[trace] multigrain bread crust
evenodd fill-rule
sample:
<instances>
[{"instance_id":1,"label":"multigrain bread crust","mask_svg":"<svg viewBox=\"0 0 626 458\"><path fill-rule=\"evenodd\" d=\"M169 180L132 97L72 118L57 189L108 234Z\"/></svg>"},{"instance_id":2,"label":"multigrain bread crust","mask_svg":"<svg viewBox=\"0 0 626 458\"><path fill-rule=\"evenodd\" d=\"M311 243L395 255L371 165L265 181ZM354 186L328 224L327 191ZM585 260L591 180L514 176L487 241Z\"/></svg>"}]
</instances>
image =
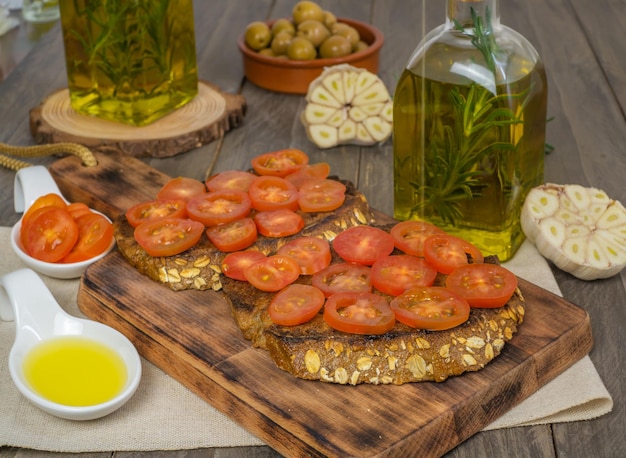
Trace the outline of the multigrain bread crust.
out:
<instances>
[{"instance_id":1,"label":"multigrain bread crust","mask_svg":"<svg viewBox=\"0 0 626 458\"><path fill-rule=\"evenodd\" d=\"M399 323L388 333L378 336L349 334L334 330L324 322L321 313L306 324L290 327L275 325L269 316L267 309L274 295L260 291L246 283L224 278L223 290L234 317L244 336L256 347L266 349L278 367L300 378L340 384L402 384L410 382L431 381L441 382L449 377L472 371L478 371L500 354L506 342L512 339L524 317L524 300L519 288L504 307L495 309L472 309L469 320L456 328L444 331L427 331L414 329ZM300 282L307 283L308 277L301 277Z\"/></svg>"},{"instance_id":2,"label":"multigrain bread crust","mask_svg":"<svg viewBox=\"0 0 626 458\"><path fill-rule=\"evenodd\" d=\"M123 214L114 221L114 231L118 249L131 265L143 274L175 291L191 289L216 291L221 289L221 264L226 254L219 252L204 234L197 245L178 255L166 257L152 257L135 241L133 228L127 221ZM334 178L346 185L346 196L344 204L338 209L332 212L308 213L300 213L306 223L303 230L294 236L279 238L270 238L259 235L258 241L249 249L261 251L266 254L273 254L281 246L291 240L303 236L316 236L330 241L340 232L350 227L374 222L374 218L365 196L356 189L352 183Z\"/></svg>"}]
</instances>

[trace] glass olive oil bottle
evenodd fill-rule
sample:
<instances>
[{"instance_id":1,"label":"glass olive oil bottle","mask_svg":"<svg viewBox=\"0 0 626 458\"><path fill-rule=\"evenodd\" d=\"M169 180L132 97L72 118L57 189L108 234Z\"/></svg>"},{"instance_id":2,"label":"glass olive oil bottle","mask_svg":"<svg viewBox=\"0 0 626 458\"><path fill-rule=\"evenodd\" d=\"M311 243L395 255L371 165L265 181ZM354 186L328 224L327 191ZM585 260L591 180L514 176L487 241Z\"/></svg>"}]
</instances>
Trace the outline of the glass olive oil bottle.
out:
<instances>
[{"instance_id":1,"label":"glass olive oil bottle","mask_svg":"<svg viewBox=\"0 0 626 458\"><path fill-rule=\"evenodd\" d=\"M427 34L414 52L396 87L393 118L394 180L394 217L399 220L420 219L433 223L450 233L471 241L486 254L495 254L503 261L512 257L524 239L520 221L521 207L529 190L543 182L547 93L547 85L544 67L537 53L530 43L518 33L500 24L497 0L447 0L447 22Z\"/></svg>"},{"instance_id":2,"label":"glass olive oil bottle","mask_svg":"<svg viewBox=\"0 0 626 458\"><path fill-rule=\"evenodd\" d=\"M198 88L193 9L192 0L60 0L60 7L69 89L72 108L80 113L138 126L149 124L190 101L196 96Z\"/></svg>"}]
</instances>

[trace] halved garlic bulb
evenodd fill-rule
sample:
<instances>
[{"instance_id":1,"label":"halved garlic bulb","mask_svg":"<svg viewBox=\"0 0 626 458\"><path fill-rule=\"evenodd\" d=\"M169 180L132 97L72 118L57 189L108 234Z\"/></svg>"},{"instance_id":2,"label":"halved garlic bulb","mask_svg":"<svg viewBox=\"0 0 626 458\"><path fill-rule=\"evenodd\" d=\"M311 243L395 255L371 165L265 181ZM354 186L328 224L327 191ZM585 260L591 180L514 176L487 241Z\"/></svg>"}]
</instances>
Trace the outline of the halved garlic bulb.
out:
<instances>
[{"instance_id":1,"label":"halved garlic bulb","mask_svg":"<svg viewBox=\"0 0 626 458\"><path fill-rule=\"evenodd\" d=\"M369 145L385 141L392 134L392 103L388 90L378 76L364 69L353 67L347 63L325 68L321 75L310 83L306 98L307 104L301 115L301 120L311 141L321 148L329 148L342 144L350 144Z\"/></svg>"},{"instance_id":2,"label":"halved garlic bulb","mask_svg":"<svg viewBox=\"0 0 626 458\"><path fill-rule=\"evenodd\" d=\"M610 199L605 192L594 188L586 188L579 185L565 185L548 184L531 189L522 208L521 219L522 229L529 240L535 244L539 252L561 269L583 280L590 280L610 277L620 272L626 265L626 210L620 202Z\"/></svg>"}]
</instances>

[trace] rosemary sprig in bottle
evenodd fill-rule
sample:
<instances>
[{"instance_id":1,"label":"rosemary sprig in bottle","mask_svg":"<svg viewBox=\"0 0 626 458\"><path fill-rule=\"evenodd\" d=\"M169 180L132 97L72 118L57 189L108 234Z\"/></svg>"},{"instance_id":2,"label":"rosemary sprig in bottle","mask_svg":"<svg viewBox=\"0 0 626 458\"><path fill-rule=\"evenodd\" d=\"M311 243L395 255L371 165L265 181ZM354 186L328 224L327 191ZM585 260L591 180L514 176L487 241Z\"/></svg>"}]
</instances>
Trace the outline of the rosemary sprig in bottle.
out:
<instances>
[{"instance_id":1,"label":"rosemary sprig in bottle","mask_svg":"<svg viewBox=\"0 0 626 458\"><path fill-rule=\"evenodd\" d=\"M485 185L481 179L483 175L496 172L502 189L510 189L510 183L506 183L506 175L501 169L505 161L502 156L516 151L517 146L510 142L500 140L499 132L502 128L523 122L510 107L512 100L525 97L526 93L514 94L495 94L473 81L464 95L457 86L451 89L450 96L452 107L453 125L437 124L429 134L430 147L425 153L424 162L429 165L424 170L423 183L410 182L412 186L423 198L411 212L420 215L436 215L444 221L454 224L456 220L462 217L462 206L465 201L481 196L481 192ZM486 10L487 19L485 24L472 7L471 11L474 24L473 33L467 33L461 24L456 21L455 28L470 38L472 43L483 55L487 67L493 75L495 84L497 68L496 63L498 51L492 32L489 9Z\"/></svg>"}]
</instances>

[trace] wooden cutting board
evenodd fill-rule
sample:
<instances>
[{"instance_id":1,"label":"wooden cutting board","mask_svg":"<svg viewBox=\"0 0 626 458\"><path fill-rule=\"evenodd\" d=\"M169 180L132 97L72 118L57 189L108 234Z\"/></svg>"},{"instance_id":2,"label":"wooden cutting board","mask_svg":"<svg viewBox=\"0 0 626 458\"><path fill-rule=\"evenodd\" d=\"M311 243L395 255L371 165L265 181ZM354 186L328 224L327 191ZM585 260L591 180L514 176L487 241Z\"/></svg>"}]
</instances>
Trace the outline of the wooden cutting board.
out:
<instances>
[{"instance_id":1,"label":"wooden cutting board","mask_svg":"<svg viewBox=\"0 0 626 458\"><path fill-rule=\"evenodd\" d=\"M473 435L526 398L589 352L592 346L590 322L585 310L522 279L519 285L527 301L526 318L518 333L498 357L481 371L451 378L442 383L416 383L399 386L347 386L300 380L278 369L263 350L253 349L242 336L231 317L228 306L220 293L192 291L174 292L137 272L115 251L87 270L81 281L77 304L87 316L116 328L130 338L143 356L281 453L287 456L357 456L361 457L404 456L440 456ZM64 195L71 200L82 201L113 217L135 202L151 198L169 177L130 157L98 156L99 166L92 168L83 168L75 157L67 158L54 163L50 169Z\"/></svg>"}]
</instances>

